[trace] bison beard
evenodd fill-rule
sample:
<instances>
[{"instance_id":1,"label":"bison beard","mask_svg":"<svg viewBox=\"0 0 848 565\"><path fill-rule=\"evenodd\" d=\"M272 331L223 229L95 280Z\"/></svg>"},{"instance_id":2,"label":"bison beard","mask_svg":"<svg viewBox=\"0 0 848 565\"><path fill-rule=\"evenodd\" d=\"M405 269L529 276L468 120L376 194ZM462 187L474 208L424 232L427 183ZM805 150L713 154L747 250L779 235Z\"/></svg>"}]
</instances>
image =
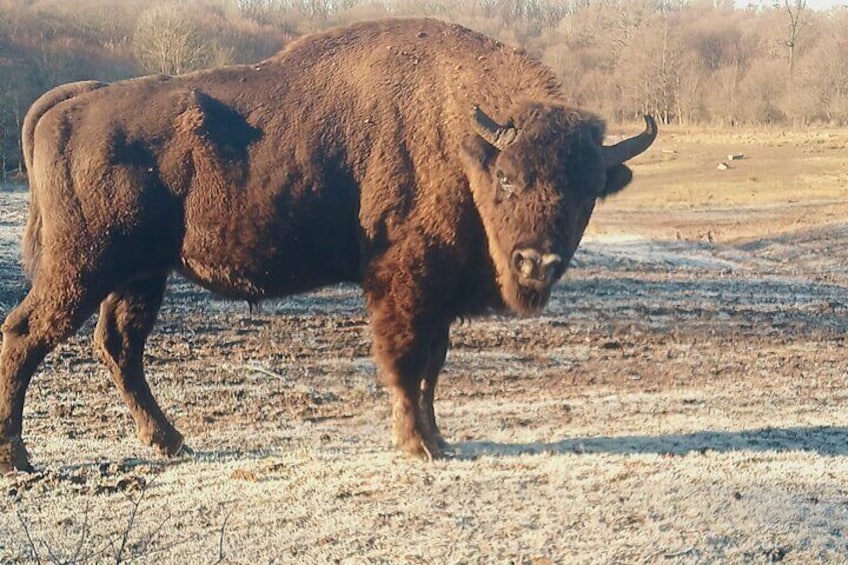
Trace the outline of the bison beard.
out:
<instances>
[{"instance_id":1,"label":"bison beard","mask_svg":"<svg viewBox=\"0 0 848 565\"><path fill-rule=\"evenodd\" d=\"M45 94L31 107L23 126L23 146L32 192L23 246L25 267L33 282L30 292L4 321L0 371L0 470L31 469L21 432L24 398L32 376L43 358L100 307L94 341L134 420L140 439L170 455L182 450L184 440L159 407L144 378L143 347L156 319L169 274L174 271L224 296L254 302L344 281L361 283L371 316L374 356L394 397L394 433L398 444L406 453L425 458L442 456L445 446L432 408L436 384L446 356L450 324L457 318L508 311L526 315L541 310L578 245L596 201L623 189L633 177L624 162L649 148L657 133L652 118L643 133L612 146L603 146L604 123L593 115L566 106L553 73L524 54L457 25L419 19L363 23L301 39L271 59L253 65L219 68L176 77L154 76L110 84L87 82L61 86Z\"/></svg>"}]
</instances>

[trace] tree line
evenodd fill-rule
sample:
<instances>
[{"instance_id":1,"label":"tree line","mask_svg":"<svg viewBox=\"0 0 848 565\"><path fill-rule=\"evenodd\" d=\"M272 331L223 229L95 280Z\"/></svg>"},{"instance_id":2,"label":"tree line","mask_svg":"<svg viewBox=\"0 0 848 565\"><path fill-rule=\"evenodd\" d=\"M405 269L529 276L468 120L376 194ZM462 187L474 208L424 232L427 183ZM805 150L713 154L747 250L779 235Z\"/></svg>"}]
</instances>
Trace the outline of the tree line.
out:
<instances>
[{"instance_id":1,"label":"tree line","mask_svg":"<svg viewBox=\"0 0 848 565\"><path fill-rule=\"evenodd\" d=\"M358 20L392 16L430 16L458 22L525 50L551 67L560 76L565 94L576 105L595 110L611 121L626 121L650 112L665 123L735 126L777 124L804 126L812 124L841 125L848 123L848 7L814 12L801 0L780 0L771 5L740 8L728 0L161 0L0 0L0 174L21 170L19 129L27 108L41 93L60 83L84 79L114 80L151 73L177 74L211 66L262 60L299 35Z\"/></svg>"}]
</instances>

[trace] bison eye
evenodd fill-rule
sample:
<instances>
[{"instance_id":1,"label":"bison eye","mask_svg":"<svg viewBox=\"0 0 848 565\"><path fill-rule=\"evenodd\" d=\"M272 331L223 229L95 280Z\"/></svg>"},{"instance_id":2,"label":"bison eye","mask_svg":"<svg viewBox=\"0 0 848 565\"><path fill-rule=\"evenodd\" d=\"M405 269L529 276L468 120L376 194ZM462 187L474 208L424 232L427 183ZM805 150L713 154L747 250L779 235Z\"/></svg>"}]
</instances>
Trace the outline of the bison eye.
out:
<instances>
[{"instance_id":1,"label":"bison eye","mask_svg":"<svg viewBox=\"0 0 848 565\"><path fill-rule=\"evenodd\" d=\"M515 196L515 188L503 174L499 172L498 175L498 183L496 197L496 201L499 202L511 198Z\"/></svg>"}]
</instances>

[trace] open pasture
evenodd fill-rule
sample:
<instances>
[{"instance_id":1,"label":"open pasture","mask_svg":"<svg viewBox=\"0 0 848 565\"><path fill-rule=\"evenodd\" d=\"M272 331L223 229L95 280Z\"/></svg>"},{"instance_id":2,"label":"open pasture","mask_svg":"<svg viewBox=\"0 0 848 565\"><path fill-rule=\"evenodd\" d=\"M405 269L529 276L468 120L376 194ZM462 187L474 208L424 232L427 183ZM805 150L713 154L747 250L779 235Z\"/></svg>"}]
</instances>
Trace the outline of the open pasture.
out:
<instances>
[{"instance_id":1,"label":"open pasture","mask_svg":"<svg viewBox=\"0 0 848 565\"><path fill-rule=\"evenodd\" d=\"M474 319L455 326L435 409L457 457L427 465L404 457L390 446L390 405L370 357L366 312L358 288L343 286L264 304L252 314L245 303L222 302L181 280L173 279L146 357L150 385L195 452L170 460L158 457L134 439L130 417L91 346L92 321L51 355L33 381L25 415L25 434L37 473L0 479L0 562L52 562L403 563L844 562L848 557L848 362L844 347L848 325L848 130L720 130L664 128L653 148L633 162L635 184L597 207L581 248L542 317ZM19 236L26 214L27 193L19 189L0 192L0 304L5 314L20 298Z\"/></svg>"}]
</instances>

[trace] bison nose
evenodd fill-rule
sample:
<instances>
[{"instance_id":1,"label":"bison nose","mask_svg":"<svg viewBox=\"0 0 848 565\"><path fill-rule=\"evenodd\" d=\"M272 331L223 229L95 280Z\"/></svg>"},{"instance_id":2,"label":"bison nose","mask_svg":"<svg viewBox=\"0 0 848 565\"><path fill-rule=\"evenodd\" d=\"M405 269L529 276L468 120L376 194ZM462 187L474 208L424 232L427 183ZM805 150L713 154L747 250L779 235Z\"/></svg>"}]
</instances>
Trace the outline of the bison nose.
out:
<instances>
[{"instance_id":1,"label":"bison nose","mask_svg":"<svg viewBox=\"0 0 848 565\"><path fill-rule=\"evenodd\" d=\"M561 268L563 264L563 261L560 255L552 253L543 255L541 262L541 271L542 277L545 281L550 283L554 282L561 272Z\"/></svg>"},{"instance_id":2,"label":"bison nose","mask_svg":"<svg viewBox=\"0 0 848 565\"><path fill-rule=\"evenodd\" d=\"M552 283L562 264L562 258L557 254L549 253L544 255L533 249L526 248L514 251L512 255L512 263L515 270L522 278L547 283Z\"/></svg>"},{"instance_id":3,"label":"bison nose","mask_svg":"<svg viewBox=\"0 0 848 565\"><path fill-rule=\"evenodd\" d=\"M512 261L513 267L520 276L526 279L537 279L539 274L539 269L541 261L541 255L533 249L520 249L513 252L512 257Z\"/></svg>"}]
</instances>

